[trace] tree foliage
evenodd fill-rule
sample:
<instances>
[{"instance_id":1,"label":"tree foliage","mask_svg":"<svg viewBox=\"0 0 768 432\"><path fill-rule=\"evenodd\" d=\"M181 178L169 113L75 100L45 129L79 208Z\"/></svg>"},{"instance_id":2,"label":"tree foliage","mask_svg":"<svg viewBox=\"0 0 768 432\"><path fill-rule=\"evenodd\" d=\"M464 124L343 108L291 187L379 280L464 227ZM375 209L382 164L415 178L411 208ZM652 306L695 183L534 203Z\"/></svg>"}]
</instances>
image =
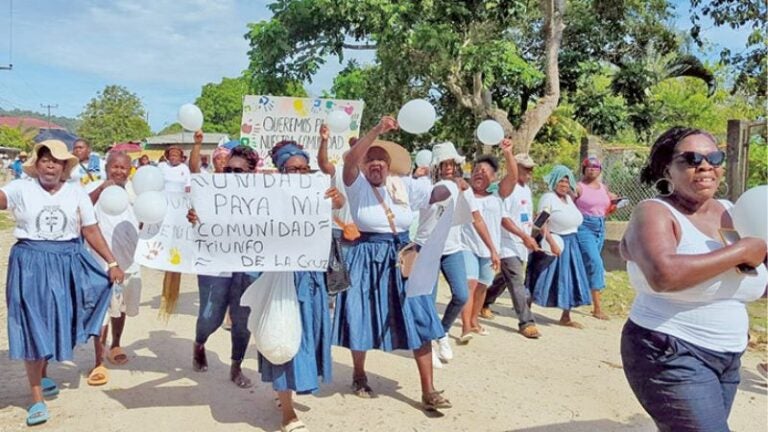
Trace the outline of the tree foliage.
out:
<instances>
[{"instance_id":1,"label":"tree foliage","mask_svg":"<svg viewBox=\"0 0 768 432\"><path fill-rule=\"evenodd\" d=\"M16 148L22 150L29 151L34 143L33 139L36 133L36 129L25 129L21 127L17 127L15 128L3 125L4 126L0 126L0 146Z\"/></svg>"},{"instance_id":2,"label":"tree foliage","mask_svg":"<svg viewBox=\"0 0 768 432\"><path fill-rule=\"evenodd\" d=\"M77 132L79 136L89 141L96 150L102 151L114 143L131 140L138 141L143 139L150 135L150 129L145 119L145 111L139 97L124 87L116 85L108 85L93 98L85 107L80 116L81 124Z\"/></svg>"}]
</instances>

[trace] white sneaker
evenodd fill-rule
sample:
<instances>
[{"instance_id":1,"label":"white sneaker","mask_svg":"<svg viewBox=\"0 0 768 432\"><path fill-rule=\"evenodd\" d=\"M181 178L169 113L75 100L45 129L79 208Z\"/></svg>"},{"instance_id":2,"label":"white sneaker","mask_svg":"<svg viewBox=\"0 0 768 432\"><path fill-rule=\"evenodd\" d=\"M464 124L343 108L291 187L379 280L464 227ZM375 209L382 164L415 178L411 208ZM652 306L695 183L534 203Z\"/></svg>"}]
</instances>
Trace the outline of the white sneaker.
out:
<instances>
[{"instance_id":1,"label":"white sneaker","mask_svg":"<svg viewBox=\"0 0 768 432\"><path fill-rule=\"evenodd\" d=\"M432 361L433 369L440 369L444 368L442 363L438 357L436 350L432 349Z\"/></svg>"},{"instance_id":2,"label":"white sneaker","mask_svg":"<svg viewBox=\"0 0 768 432\"><path fill-rule=\"evenodd\" d=\"M447 362L453 359L453 353L450 345L448 335L438 339L438 356L440 360Z\"/></svg>"}]
</instances>

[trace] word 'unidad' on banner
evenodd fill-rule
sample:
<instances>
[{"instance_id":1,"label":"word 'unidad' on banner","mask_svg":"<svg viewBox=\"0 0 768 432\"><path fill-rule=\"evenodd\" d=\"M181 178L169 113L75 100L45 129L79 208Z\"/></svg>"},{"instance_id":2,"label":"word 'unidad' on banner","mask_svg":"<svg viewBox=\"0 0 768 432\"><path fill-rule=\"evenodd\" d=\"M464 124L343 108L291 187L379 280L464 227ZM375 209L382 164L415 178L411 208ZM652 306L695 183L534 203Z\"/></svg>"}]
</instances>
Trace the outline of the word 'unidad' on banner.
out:
<instances>
[{"instance_id":1,"label":"word 'unidad' on banner","mask_svg":"<svg viewBox=\"0 0 768 432\"><path fill-rule=\"evenodd\" d=\"M331 237L331 200L323 197L330 184L329 177L320 173L300 175L292 174L267 173L263 174L199 174L192 177L192 202L199 219L194 231L195 272L209 274L217 272L258 271L325 271L328 263Z\"/></svg>"},{"instance_id":2,"label":"word 'unidad' on banner","mask_svg":"<svg viewBox=\"0 0 768 432\"><path fill-rule=\"evenodd\" d=\"M157 224L144 224L140 232L134 259L139 264L153 269L185 273L194 273L194 264L196 257L194 246L195 235L194 228L187 220L187 214L191 204L189 196L182 192L165 192L168 208L164 220Z\"/></svg>"},{"instance_id":3,"label":"word 'unidad' on banner","mask_svg":"<svg viewBox=\"0 0 768 432\"><path fill-rule=\"evenodd\" d=\"M252 148L258 152L266 167L273 168L268 153L277 142L284 140L294 140L305 148L311 156L310 165L317 166L316 157L320 142L319 133L321 125L327 121L329 115L335 111L342 111L350 117L349 129L341 134L331 134L328 145L328 156L331 163L340 162L343 154L349 147L348 142L350 138L359 136L364 104L363 100L345 100L272 96L266 95L250 95L244 97L241 130L241 143Z\"/></svg>"}]
</instances>

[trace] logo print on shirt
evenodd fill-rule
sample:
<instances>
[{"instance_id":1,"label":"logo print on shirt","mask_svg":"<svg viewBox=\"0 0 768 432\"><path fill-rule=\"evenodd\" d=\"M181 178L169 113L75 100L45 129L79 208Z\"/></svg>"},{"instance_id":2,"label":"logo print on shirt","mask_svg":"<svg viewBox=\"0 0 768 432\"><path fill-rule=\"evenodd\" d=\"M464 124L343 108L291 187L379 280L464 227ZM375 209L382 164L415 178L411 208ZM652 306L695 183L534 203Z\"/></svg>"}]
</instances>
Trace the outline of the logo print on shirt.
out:
<instances>
[{"instance_id":1,"label":"logo print on shirt","mask_svg":"<svg viewBox=\"0 0 768 432\"><path fill-rule=\"evenodd\" d=\"M57 240L63 236L67 227L68 220L63 210L57 205L53 206L45 206L36 217L36 226L38 234L43 240Z\"/></svg>"}]
</instances>

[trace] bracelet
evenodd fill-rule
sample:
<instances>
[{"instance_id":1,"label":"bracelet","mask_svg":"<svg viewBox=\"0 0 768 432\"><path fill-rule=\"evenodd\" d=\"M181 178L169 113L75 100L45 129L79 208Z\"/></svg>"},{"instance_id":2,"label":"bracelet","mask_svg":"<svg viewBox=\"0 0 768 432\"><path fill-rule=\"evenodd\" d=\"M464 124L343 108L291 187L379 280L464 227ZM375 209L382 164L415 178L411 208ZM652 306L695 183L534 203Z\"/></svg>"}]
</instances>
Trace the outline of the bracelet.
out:
<instances>
[{"instance_id":1,"label":"bracelet","mask_svg":"<svg viewBox=\"0 0 768 432\"><path fill-rule=\"evenodd\" d=\"M118 267L118 263L115 261L114 261L107 264L108 268L109 269L116 268Z\"/></svg>"}]
</instances>

